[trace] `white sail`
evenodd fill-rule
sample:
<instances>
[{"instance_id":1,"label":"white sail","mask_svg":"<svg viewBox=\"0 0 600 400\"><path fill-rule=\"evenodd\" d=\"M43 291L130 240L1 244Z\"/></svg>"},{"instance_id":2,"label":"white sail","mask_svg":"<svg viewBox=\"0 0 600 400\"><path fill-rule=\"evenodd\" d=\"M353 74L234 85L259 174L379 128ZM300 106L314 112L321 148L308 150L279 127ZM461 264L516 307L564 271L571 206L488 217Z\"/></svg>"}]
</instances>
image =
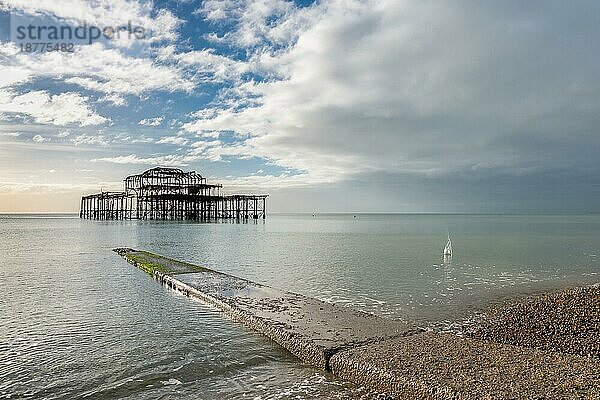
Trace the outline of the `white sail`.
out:
<instances>
[{"instance_id":1,"label":"white sail","mask_svg":"<svg viewBox=\"0 0 600 400\"><path fill-rule=\"evenodd\" d=\"M452 245L450 237L448 237L448 240L446 245L444 249L443 255L446 256L451 256L452 254Z\"/></svg>"}]
</instances>

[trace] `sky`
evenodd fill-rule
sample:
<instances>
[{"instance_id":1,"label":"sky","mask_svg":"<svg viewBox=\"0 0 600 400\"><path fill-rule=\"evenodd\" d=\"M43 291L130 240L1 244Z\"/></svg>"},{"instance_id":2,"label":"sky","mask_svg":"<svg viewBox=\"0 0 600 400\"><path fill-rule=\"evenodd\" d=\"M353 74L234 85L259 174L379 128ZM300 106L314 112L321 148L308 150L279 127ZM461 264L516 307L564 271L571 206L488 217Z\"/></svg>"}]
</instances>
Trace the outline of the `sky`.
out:
<instances>
[{"instance_id":1,"label":"sky","mask_svg":"<svg viewBox=\"0 0 600 400\"><path fill-rule=\"evenodd\" d=\"M222 183L227 193L268 193L271 212L438 212L577 213L600 212L600 3L592 1L342 0L298 1L274 0L135 1L129 0L4 0L0 2L0 212L77 212L81 195L122 188L124 177L159 165L197 171L211 181ZM28 25L82 26L103 28L127 25L144 28L144 38L131 36L74 43L71 51L28 52L22 49L15 28Z\"/></svg>"}]
</instances>

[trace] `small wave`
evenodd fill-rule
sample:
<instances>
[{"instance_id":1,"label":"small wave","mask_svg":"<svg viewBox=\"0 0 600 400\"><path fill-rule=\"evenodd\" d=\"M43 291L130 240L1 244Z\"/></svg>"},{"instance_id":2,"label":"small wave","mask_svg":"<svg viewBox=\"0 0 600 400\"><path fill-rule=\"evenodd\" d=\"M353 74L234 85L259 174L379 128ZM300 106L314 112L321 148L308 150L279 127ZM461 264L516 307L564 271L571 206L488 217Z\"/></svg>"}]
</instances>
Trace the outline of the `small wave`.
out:
<instances>
[{"instance_id":1,"label":"small wave","mask_svg":"<svg viewBox=\"0 0 600 400\"><path fill-rule=\"evenodd\" d=\"M167 385L181 385L182 383L182 382L176 379L172 378L168 379L170 380L165 381L161 381L162 384L166 386Z\"/></svg>"}]
</instances>

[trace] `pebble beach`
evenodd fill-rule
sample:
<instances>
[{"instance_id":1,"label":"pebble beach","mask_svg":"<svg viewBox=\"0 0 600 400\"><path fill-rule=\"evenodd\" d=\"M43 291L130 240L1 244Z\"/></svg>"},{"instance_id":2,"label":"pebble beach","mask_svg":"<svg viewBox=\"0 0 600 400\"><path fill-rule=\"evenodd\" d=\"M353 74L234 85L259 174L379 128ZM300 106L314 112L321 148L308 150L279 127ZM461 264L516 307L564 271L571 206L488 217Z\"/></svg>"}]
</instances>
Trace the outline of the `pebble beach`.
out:
<instances>
[{"instance_id":1,"label":"pebble beach","mask_svg":"<svg viewBox=\"0 0 600 400\"><path fill-rule=\"evenodd\" d=\"M562 353L590 357L596 360L600 359L600 283L589 286L557 290L508 301L490 308L483 313L479 323L470 329L467 335L473 338L501 343Z\"/></svg>"}]
</instances>

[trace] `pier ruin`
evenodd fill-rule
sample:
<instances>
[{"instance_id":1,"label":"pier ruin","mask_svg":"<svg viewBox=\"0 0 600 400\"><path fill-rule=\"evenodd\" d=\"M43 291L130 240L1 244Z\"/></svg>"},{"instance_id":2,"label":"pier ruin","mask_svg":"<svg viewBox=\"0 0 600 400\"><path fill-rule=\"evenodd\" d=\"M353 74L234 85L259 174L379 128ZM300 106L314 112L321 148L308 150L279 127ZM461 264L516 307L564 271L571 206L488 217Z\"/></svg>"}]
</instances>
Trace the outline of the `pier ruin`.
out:
<instances>
[{"instance_id":1,"label":"pier ruin","mask_svg":"<svg viewBox=\"0 0 600 400\"><path fill-rule=\"evenodd\" d=\"M186 172L177 168L156 167L137 175L132 175L125 178L123 192L105 192L84 196L81 200L80 218L98 220L194 220L198 221L224 219L241 220L266 219L266 199L268 195L262 194L245 195L241 194L228 195L222 194L222 184L208 184L206 178L194 171Z\"/></svg>"}]
</instances>

